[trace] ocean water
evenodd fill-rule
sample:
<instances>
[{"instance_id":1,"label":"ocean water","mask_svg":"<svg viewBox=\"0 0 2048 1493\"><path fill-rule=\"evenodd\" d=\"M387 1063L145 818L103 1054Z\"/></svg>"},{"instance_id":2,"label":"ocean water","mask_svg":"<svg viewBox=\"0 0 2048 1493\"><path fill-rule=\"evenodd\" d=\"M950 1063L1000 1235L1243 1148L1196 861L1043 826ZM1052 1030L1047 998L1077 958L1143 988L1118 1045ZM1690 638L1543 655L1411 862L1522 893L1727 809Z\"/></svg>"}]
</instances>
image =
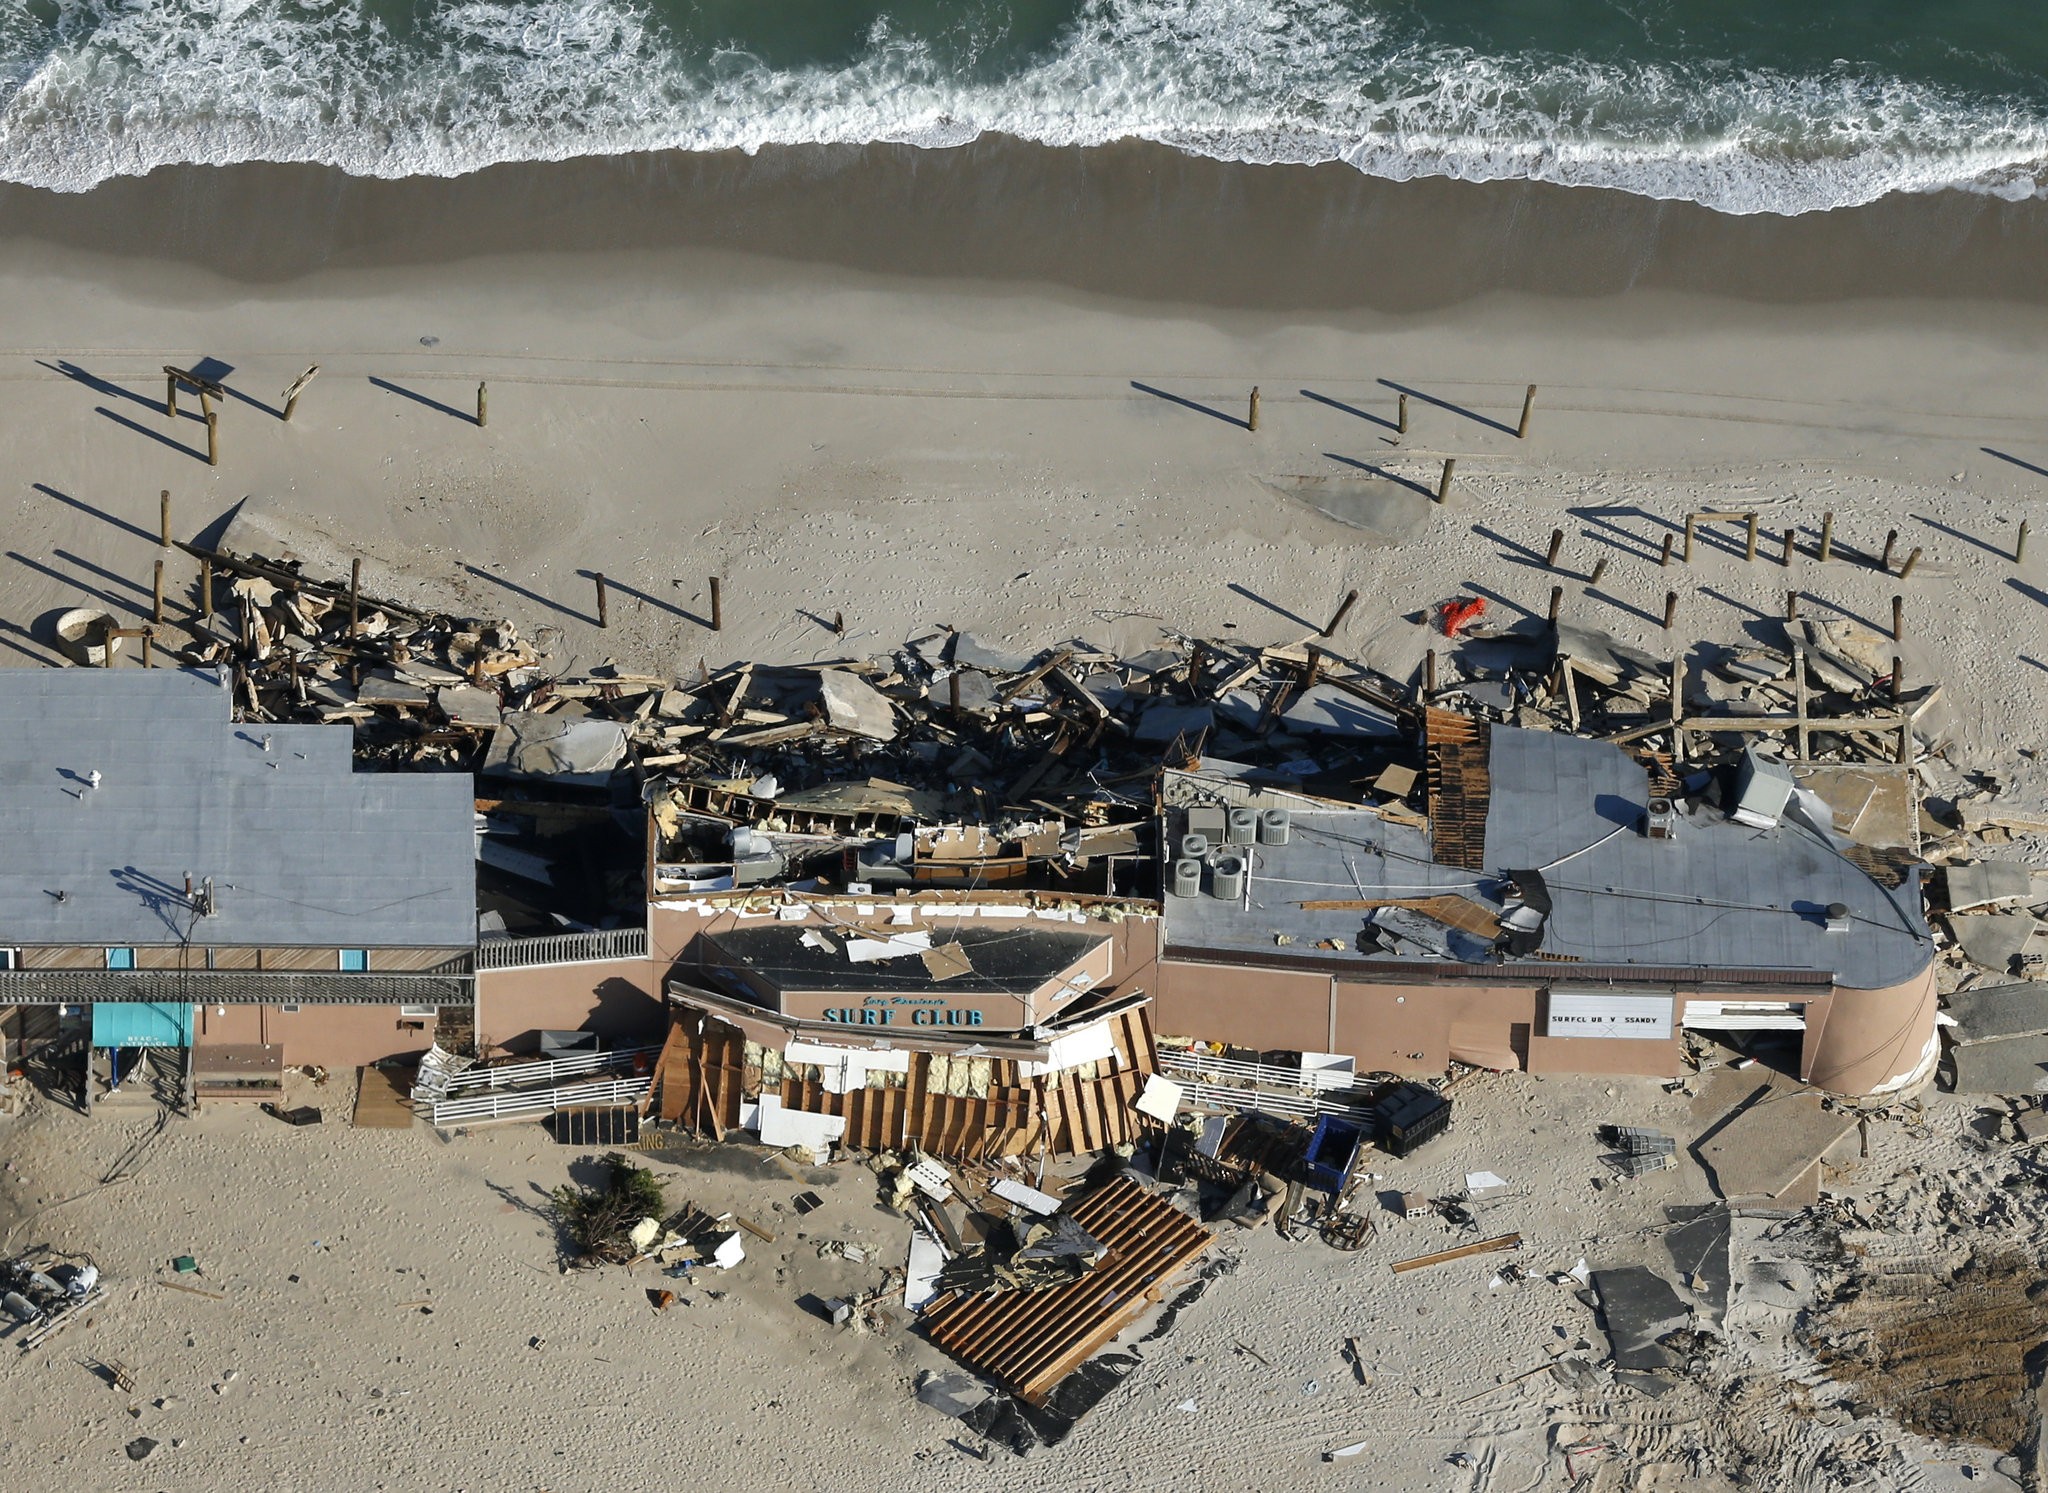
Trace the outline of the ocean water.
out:
<instances>
[{"instance_id":1,"label":"ocean water","mask_svg":"<svg viewBox=\"0 0 2048 1493\"><path fill-rule=\"evenodd\" d=\"M2008 0L1020 0L0 0L0 180L73 191L177 162L314 161L366 176L453 175L501 162L639 151L887 141L945 147L992 131L1054 146L1087 146L1134 136L1229 162L1346 164L1375 176L1542 180L1694 201L1728 212L1796 214L1951 187L2016 199L2048 195L2048 7Z\"/></svg>"}]
</instances>

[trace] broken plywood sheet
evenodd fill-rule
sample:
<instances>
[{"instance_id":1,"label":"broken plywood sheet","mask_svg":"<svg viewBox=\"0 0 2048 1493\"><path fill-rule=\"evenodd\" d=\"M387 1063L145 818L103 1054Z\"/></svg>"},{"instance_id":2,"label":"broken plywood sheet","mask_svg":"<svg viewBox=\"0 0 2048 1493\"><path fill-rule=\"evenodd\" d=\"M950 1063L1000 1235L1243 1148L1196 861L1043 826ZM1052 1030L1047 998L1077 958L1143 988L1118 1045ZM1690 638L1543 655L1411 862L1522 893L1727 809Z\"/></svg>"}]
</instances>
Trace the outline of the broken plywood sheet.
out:
<instances>
[{"instance_id":1,"label":"broken plywood sheet","mask_svg":"<svg viewBox=\"0 0 2048 1493\"><path fill-rule=\"evenodd\" d=\"M1675 1367L1681 1360L1659 1340L1689 1325L1691 1313L1670 1283L1644 1266L1629 1266L1591 1272L1591 1284L1598 1298L1602 1324L1608 1336L1614 1365L1621 1370L1653 1371Z\"/></svg>"},{"instance_id":2,"label":"broken plywood sheet","mask_svg":"<svg viewBox=\"0 0 2048 1493\"><path fill-rule=\"evenodd\" d=\"M853 675L839 670L822 670L817 677L827 720L834 729L880 741L891 741L896 733L893 704L886 696Z\"/></svg>"},{"instance_id":3,"label":"broken plywood sheet","mask_svg":"<svg viewBox=\"0 0 2048 1493\"><path fill-rule=\"evenodd\" d=\"M2019 982L2007 984L1987 985L1948 995L1947 1010L1956 1023L1957 1040L1972 1042L2012 1036L2048 1033L2048 982Z\"/></svg>"},{"instance_id":4,"label":"broken plywood sheet","mask_svg":"<svg viewBox=\"0 0 2048 1493\"><path fill-rule=\"evenodd\" d=\"M472 686L458 685L440 687L435 694L436 703L452 724L494 730L501 722L501 707L499 699L493 692Z\"/></svg>"},{"instance_id":5,"label":"broken plywood sheet","mask_svg":"<svg viewBox=\"0 0 2048 1493\"><path fill-rule=\"evenodd\" d=\"M1300 734L1393 737L1401 733L1400 723L1392 713L1335 686L1318 684L1295 695L1280 714L1280 722L1285 729Z\"/></svg>"},{"instance_id":6,"label":"broken plywood sheet","mask_svg":"<svg viewBox=\"0 0 2048 1493\"><path fill-rule=\"evenodd\" d=\"M612 771L624 760L627 747L627 727L616 722L514 711L506 713L491 741L482 770L487 776L536 777L598 786L608 782Z\"/></svg>"},{"instance_id":7,"label":"broken plywood sheet","mask_svg":"<svg viewBox=\"0 0 2048 1493\"><path fill-rule=\"evenodd\" d=\"M1955 1093L1984 1095L2036 1095L2048 1093L2048 1034L2028 1034L1955 1044L1949 1055Z\"/></svg>"},{"instance_id":8,"label":"broken plywood sheet","mask_svg":"<svg viewBox=\"0 0 2048 1493\"><path fill-rule=\"evenodd\" d=\"M1960 948L1967 958L1982 967L2003 974L2012 974L2016 959L2026 947L2036 927L2035 920L2027 913L1989 913L1950 916L1949 924Z\"/></svg>"},{"instance_id":9,"label":"broken plywood sheet","mask_svg":"<svg viewBox=\"0 0 2048 1493\"><path fill-rule=\"evenodd\" d=\"M2014 906L2030 901L2033 895L2031 867L2016 861L1983 860L1974 862L1949 864L1944 872L1951 912L1967 913Z\"/></svg>"},{"instance_id":10,"label":"broken plywood sheet","mask_svg":"<svg viewBox=\"0 0 2048 1493\"><path fill-rule=\"evenodd\" d=\"M1823 1109L1820 1095L1767 1084L1746 1100L1693 1149L1723 1198L1774 1196L1788 1189L1854 1127L1854 1117L1843 1111Z\"/></svg>"}]
</instances>

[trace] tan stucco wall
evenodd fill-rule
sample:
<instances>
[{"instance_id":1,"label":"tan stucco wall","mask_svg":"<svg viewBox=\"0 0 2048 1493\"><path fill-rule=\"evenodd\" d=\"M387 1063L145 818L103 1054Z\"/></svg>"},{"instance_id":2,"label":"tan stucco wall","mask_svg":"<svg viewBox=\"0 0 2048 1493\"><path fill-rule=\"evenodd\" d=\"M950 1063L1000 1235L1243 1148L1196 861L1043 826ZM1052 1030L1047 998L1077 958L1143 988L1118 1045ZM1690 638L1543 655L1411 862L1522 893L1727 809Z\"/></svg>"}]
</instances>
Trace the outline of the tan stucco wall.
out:
<instances>
[{"instance_id":1,"label":"tan stucco wall","mask_svg":"<svg viewBox=\"0 0 2048 1493\"><path fill-rule=\"evenodd\" d=\"M1161 960L1157 966L1157 1000L1152 1013L1153 1030L1160 1035L1179 1035L1259 1050L1329 1051L1331 1034L1331 979L1324 974L1200 964L1181 960Z\"/></svg>"},{"instance_id":2,"label":"tan stucco wall","mask_svg":"<svg viewBox=\"0 0 2048 1493\"><path fill-rule=\"evenodd\" d=\"M1843 1094L1860 1095L1896 1088L1926 1065L1934 1040L1937 998L1932 964L1918 978L1880 990L1841 989L1808 1001L1801 1069L1802 1078L1816 1087Z\"/></svg>"},{"instance_id":3,"label":"tan stucco wall","mask_svg":"<svg viewBox=\"0 0 2048 1493\"><path fill-rule=\"evenodd\" d=\"M658 1042L667 1025L659 973L666 966L651 959L639 958L478 972L476 1028L480 1042L487 1042L496 1050L519 1052L537 1051L541 1030L589 1030L616 1041L635 1037Z\"/></svg>"},{"instance_id":4,"label":"tan stucco wall","mask_svg":"<svg viewBox=\"0 0 2048 1493\"><path fill-rule=\"evenodd\" d=\"M401 1026L402 1021L418 1022L418 1018L401 1018L397 1005L305 1005L290 1013L277 1006L240 1005L196 1007L194 1043L199 1047L233 1044L269 1043L281 1045L288 1066L310 1065L331 1068L364 1066L395 1058L415 1057L424 1052L433 1040L433 1022L427 1019L422 1026Z\"/></svg>"}]
</instances>

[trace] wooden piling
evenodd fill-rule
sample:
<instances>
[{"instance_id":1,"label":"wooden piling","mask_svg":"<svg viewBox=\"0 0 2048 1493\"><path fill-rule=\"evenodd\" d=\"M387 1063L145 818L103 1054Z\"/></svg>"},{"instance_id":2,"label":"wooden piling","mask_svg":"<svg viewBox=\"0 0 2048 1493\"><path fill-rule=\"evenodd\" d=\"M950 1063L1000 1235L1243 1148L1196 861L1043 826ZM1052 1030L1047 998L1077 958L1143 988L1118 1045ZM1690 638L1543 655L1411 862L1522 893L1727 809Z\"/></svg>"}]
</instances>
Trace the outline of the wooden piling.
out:
<instances>
[{"instance_id":1,"label":"wooden piling","mask_svg":"<svg viewBox=\"0 0 2048 1493\"><path fill-rule=\"evenodd\" d=\"M1526 439L1530 424L1538 386L1532 384L1527 386L1524 403L1516 432L1517 439Z\"/></svg>"},{"instance_id":2,"label":"wooden piling","mask_svg":"<svg viewBox=\"0 0 2048 1493\"><path fill-rule=\"evenodd\" d=\"M1745 560L1751 562L1755 560L1757 554L1759 534L1757 513L1753 512L1747 515L1746 546Z\"/></svg>"},{"instance_id":3,"label":"wooden piling","mask_svg":"<svg viewBox=\"0 0 2048 1493\"><path fill-rule=\"evenodd\" d=\"M1818 560L1824 563L1831 561L1834 520L1832 511L1824 512L1818 554Z\"/></svg>"},{"instance_id":4,"label":"wooden piling","mask_svg":"<svg viewBox=\"0 0 2048 1493\"><path fill-rule=\"evenodd\" d=\"M153 597L153 622L160 624L164 621L164 561L160 558L154 562Z\"/></svg>"},{"instance_id":5,"label":"wooden piling","mask_svg":"<svg viewBox=\"0 0 2048 1493\"><path fill-rule=\"evenodd\" d=\"M608 629L608 599L606 582L603 573L594 573L597 609L597 621L600 629Z\"/></svg>"},{"instance_id":6,"label":"wooden piling","mask_svg":"<svg viewBox=\"0 0 2048 1493\"><path fill-rule=\"evenodd\" d=\"M1398 396L1397 415L1397 434L1404 436L1409 432L1409 396L1403 393Z\"/></svg>"},{"instance_id":7,"label":"wooden piling","mask_svg":"<svg viewBox=\"0 0 2048 1493\"><path fill-rule=\"evenodd\" d=\"M1886 572L1890 571L1896 544L1899 537L1898 531L1894 529L1888 532L1884 545L1880 564L1880 568Z\"/></svg>"},{"instance_id":8,"label":"wooden piling","mask_svg":"<svg viewBox=\"0 0 2048 1493\"><path fill-rule=\"evenodd\" d=\"M1555 584L1551 589L1551 594L1547 620L1553 625L1557 623L1559 616L1564 588Z\"/></svg>"},{"instance_id":9,"label":"wooden piling","mask_svg":"<svg viewBox=\"0 0 2048 1493\"><path fill-rule=\"evenodd\" d=\"M166 389L165 414L167 418L175 418L178 412L176 399L177 381L175 374L166 372Z\"/></svg>"},{"instance_id":10,"label":"wooden piling","mask_svg":"<svg viewBox=\"0 0 2048 1493\"><path fill-rule=\"evenodd\" d=\"M2029 529L2028 521L2023 519L2019 525L2013 556L2014 563L2021 563L2024 559Z\"/></svg>"},{"instance_id":11,"label":"wooden piling","mask_svg":"<svg viewBox=\"0 0 2048 1493\"><path fill-rule=\"evenodd\" d=\"M305 389L319 372L319 365L312 365L293 382L283 393L282 419L286 424L291 422L298 401Z\"/></svg>"},{"instance_id":12,"label":"wooden piling","mask_svg":"<svg viewBox=\"0 0 2048 1493\"><path fill-rule=\"evenodd\" d=\"M349 627L351 637L356 632L359 616L361 559L357 558L351 560L351 570L349 592Z\"/></svg>"},{"instance_id":13,"label":"wooden piling","mask_svg":"<svg viewBox=\"0 0 2048 1493\"><path fill-rule=\"evenodd\" d=\"M1903 579L1909 577L1916 566L1922 552L1919 547L1915 547L1909 553L1899 572L1899 578Z\"/></svg>"},{"instance_id":14,"label":"wooden piling","mask_svg":"<svg viewBox=\"0 0 2048 1493\"><path fill-rule=\"evenodd\" d=\"M833 630L836 636L844 637L846 631L843 611L834 611Z\"/></svg>"},{"instance_id":15,"label":"wooden piling","mask_svg":"<svg viewBox=\"0 0 2048 1493\"><path fill-rule=\"evenodd\" d=\"M1689 513L1686 517L1684 536L1683 562L1689 565L1693 562L1693 557L1697 514Z\"/></svg>"},{"instance_id":16,"label":"wooden piling","mask_svg":"<svg viewBox=\"0 0 2048 1493\"><path fill-rule=\"evenodd\" d=\"M1671 630L1675 624L1679 598L1677 591L1667 591L1662 628L1667 631Z\"/></svg>"},{"instance_id":17,"label":"wooden piling","mask_svg":"<svg viewBox=\"0 0 2048 1493\"><path fill-rule=\"evenodd\" d=\"M200 612L202 620L210 621L213 615L213 567L210 561L203 558L199 560L200 584Z\"/></svg>"},{"instance_id":18,"label":"wooden piling","mask_svg":"<svg viewBox=\"0 0 2048 1493\"><path fill-rule=\"evenodd\" d=\"M218 412L208 411L205 416L207 435L208 465L218 467L219 461Z\"/></svg>"},{"instance_id":19,"label":"wooden piling","mask_svg":"<svg viewBox=\"0 0 2048 1493\"><path fill-rule=\"evenodd\" d=\"M171 495L169 490L160 490L160 548L169 549L172 544L171 509Z\"/></svg>"},{"instance_id":20,"label":"wooden piling","mask_svg":"<svg viewBox=\"0 0 2048 1493\"><path fill-rule=\"evenodd\" d=\"M1306 647L1307 662L1301 686L1304 691L1313 687L1318 677L1323 660L1322 650L1312 644Z\"/></svg>"},{"instance_id":21,"label":"wooden piling","mask_svg":"<svg viewBox=\"0 0 2048 1493\"><path fill-rule=\"evenodd\" d=\"M1250 392L1247 421L1247 430L1256 434L1259 427L1260 403L1260 389L1255 385Z\"/></svg>"},{"instance_id":22,"label":"wooden piling","mask_svg":"<svg viewBox=\"0 0 2048 1493\"><path fill-rule=\"evenodd\" d=\"M1798 615L1799 597L1800 593L1796 590L1787 590L1786 597L1784 619L1787 623L1796 622Z\"/></svg>"},{"instance_id":23,"label":"wooden piling","mask_svg":"<svg viewBox=\"0 0 2048 1493\"><path fill-rule=\"evenodd\" d=\"M1446 502L1452 484L1456 463L1456 458L1445 458L1443 465L1436 499L1439 504Z\"/></svg>"},{"instance_id":24,"label":"wooden piling","mask_svg":"<svg viewBox=\"0 0 2048 1493\"><path fill-rule=\"evenodd\" d=\"M476 423L480 429L487 425L487 382L480 381L477 389L476 404Z\"/></svg>"},{"instance_id":25,"label":"wooden piling","mask_svg":"<svg viewBox=\"0 0 2048 1493\"><path fill-rule=\"evenodd\" d=\"M1782 546L1781 563L1784 567L1789 568L1793 560L1795 551L1796 529L1788 526L1784 533Z\"/></svg>"},{"instance_id":26,"label":"wooden piling","mask_svg":"<svg viewBox=\"0 0 2048 1493\"><path fill-rule=\"evenodd\" d=\"M1437 688L1437 652L1432 648L1425 652L1424 667L1424 696L1433 696Z\"/></svg>"},{"instance_id":27,"label":"wooden piling","mask_svg":"<svg viewBox=\"0 0 2048 1493\"><path fill-rule=\"evenodd\" d=\"M1610 563L1609 557L1602 556L1596 563L1589 575L1586 584L1590 586L1598 585L1604 576Z\"/></svg>"},{"instance_id":28,"label":"wooden piling","mask_svg":"<svg viewBox=\"0 0 2048 1493\"><path fill-rule=\"evenodd\" d=\"M1903 641L1903 596L1895 594L1892 600L1892 636L1894 641Z\"/></svg>"},{"instance_id":29,"label":"wooden piling","mask_svg":"<svg viewBox=\"0 0 2048 1493\"><path fill-rule=\"evenodd\" d=\"M1555 569L1565 534L1561 528L1554 528L1551 537L1545 561L1546 568Z\"/></svg>"},{"instance_id":30,"label":"wooden piling","mask_svg":"<svg viewBox=\"0 0 2048 1493\"><path fill-rule=\"evenodd\" d=\"M1357 602L1359 593L1355 588L1347 593L1326 625L1321 631L1321 636L1325 638L1331 637Z\"/></svg>"},{"instance_id":31,"label":"wooden piling","mask_svg":"<svg viewBox=\"0 0 2048 1493\"><path fill-rule=\"evenodd\" d=\"M951 711L957 715L961 709L960 694L960 683L961 671L956 667L948 677L949 689L949 702Z\"/></svg>"},{"instance_id":32,"label":"wooden piling","mask_svg":"<svg viewBox=\"0 0 2048 1493\"><path fill-rule=\"evenodd\" d=\"M1673 543L1673 533L1668 530L1663 534L1659 565L1663 568L1667 568L1671 562Z\"/></svg>"},{"instance_id":33,"label":"wooden piling","mask_svg":"<svg viewBox=\"0 0 2048 1493\"><path fill-rule=\"evenodd\" d=\"M714 576L709 578L711 617L711 630L717 632L722 630L722 586L720 578Z\"/></svg>"},{"instance_id":34,"label":"wooden piling","mask_svg":"<svg viewBox=\"0 0 2048 1493\"><path fill-rule=\"evenodd\" d=\"M1893 655L1891 662L1890 698L1894 706L1901 702L1903 691L1903 661L1901 656Z\"/></svg>"}]
</instances>

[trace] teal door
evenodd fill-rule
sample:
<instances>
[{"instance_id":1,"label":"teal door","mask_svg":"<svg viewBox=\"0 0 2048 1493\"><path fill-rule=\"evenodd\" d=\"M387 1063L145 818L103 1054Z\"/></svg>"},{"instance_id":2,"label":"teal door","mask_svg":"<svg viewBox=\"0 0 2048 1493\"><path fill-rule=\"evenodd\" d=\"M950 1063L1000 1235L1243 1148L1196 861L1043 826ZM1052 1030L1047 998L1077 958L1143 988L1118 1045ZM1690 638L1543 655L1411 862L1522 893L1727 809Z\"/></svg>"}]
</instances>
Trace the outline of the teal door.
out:
<instances>
[{"instance_id":1,"label":"teal door","mask_svg":"<svg viewBox=\"0 0 2048 1493\"><path fill-rule=\"evenodd\" d=\"M189 1004L157 1004L134 1002L99 1002L92 1006L92 1046L100 1048L129 1047L189 1047L192 1042L195 1009Z\"/></svg>"}]
</instances>

